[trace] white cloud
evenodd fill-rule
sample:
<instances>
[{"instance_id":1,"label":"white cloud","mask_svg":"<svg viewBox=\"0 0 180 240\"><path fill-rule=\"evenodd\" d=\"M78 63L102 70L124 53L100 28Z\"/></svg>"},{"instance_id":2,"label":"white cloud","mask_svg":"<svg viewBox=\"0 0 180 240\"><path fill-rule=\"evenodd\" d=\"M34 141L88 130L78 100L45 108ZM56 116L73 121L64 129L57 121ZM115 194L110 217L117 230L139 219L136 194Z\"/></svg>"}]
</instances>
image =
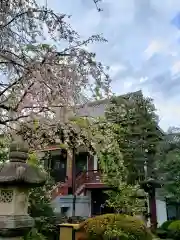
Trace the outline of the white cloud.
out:
<instances>
[{"instance_id":1,"label":"white cloud","mask_svg":"<svg viewBox=\"0 0 180 240\"><path fill-rule=\"evenodd\" d=\"M172 75L176 74L180 72L180 61L175 62L172 66L171 69L171 71Z\"/></svg>"},{"instance_id":2,"label":"white cloud","mask_svg":"<svg viewBox=\"0 0 180 240\"><path fill-rule=\"evenodd\" d=\"M98 33L103 33L108 40L108 43L104 45L99 44L90 46L91 51L95 51L99 61L110 66L110 73L112 78L114 77L116 81L112 82L112 87L115 93L120 94L131 91L137 90L141 88L145 94L155 99L155 103L161 118L161 125L165 130L170 125L180 125L180 112L177 107L180 101L179 94L180 83L177 78L173 82L171 75L176 75L180 70L180 44L178 39L180 38L180 31L170 23L172 19L177 14L180 4L180 0L163 0L163 9L161 1L151 0L149 5L138 5L137 2L141 3L148 2L148 0L138 0L140 1L128 0L123 2L115 0L104 0L98 4L104 9L104 12L97 12L92 0L85 0L89 3L86 5L84 0L69 0L65 2L62 0L49 1L49 5L53 6L56 11L72 14L70 21L73 27L83 36L87 36ZM136 17L141 19L140 11L146 20L146 11L148 11L149 15L148 21L137 21ZM92 3L90 7L89 1ZM155 58L151 58L154 54ZM167 77L167 73L171 72Z\"/></svg>"},{"instance_id":3,"label":"white cloud","mask_svg":"<svg viewBox=\"0 0 180 240\"><path fill-rule=\"evenodd\" d=\"M180 102L180 99L178 98L171 100L165 100L164 98L164 101L156 101L157 113L159 114L160 118L160 125L162 128L162 129L166 130L170 127L168 126L175 126L180 127L180 108L178 103Z\"/></svg>"},{"instance_id":4,"label":"white cloud","mask_svg":"<svg viewBox=\"0 0 180 240\"><path fill-rule=\"evenodd\" d=\"M123 86L125 90L127 90L131 88L133 84L133 82L131 81L127 81L125 82L124 82Z\"/></svg>"},{"instance_id":5,"label":"white cloud","mask_svg":"<svg viewBox=\"0 0 180 240\"><path fill-rule=\"evenodd\" d=\"M118 65L114 65L110 66L109 73L112 79L119 73L124 71L128 68L124 65L122 64L116 64Z\"/></svg>"},{"instance_id":6,"label":"white cloud","mask_svg":"<svg viewBox=\"0 0 180 240\"><path fill-rule=\"evenodd\" d=\"M140 83L143 83L147 81L148 79L148 77L141 77L139 80Z\"/></svg>"},{"instance_id":7,"label":"white cloud","mask_svg":"<svg viewBox=\"0 0 180 240\"><path fill-rule=\"evenodd\" d=\"M161 52L165 50L165 45L162 41L158 40L153 40L145 50L144 53L145 58L148 59L154 55L156 53L157 53Z\"/></svg>"}]
</instances>

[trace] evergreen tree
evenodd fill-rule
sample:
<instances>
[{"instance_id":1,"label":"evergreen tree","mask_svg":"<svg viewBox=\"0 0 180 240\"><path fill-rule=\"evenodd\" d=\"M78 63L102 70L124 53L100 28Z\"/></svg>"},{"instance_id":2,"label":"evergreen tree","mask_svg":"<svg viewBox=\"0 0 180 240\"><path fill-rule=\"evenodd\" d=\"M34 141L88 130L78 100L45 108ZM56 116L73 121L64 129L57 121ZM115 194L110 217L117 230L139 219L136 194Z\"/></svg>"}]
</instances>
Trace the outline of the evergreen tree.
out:
<instances>
[{"instance_id":1,"label":"evergreen tree","mask_svg":"<svg viewBox=\"0 0 180 240\"><path fill-rule=\"evenodd\" d=\"M101 147L98 156L101 169L104 177L103 181L114 190L108 191L108 205L112 207L118 212L133 213L139 213L145 210L145 199L146 195L141 188L140 183L141 181L145 180L145 177L154 177L155 157L156 150L162 135L161 131L157 128L158 120L157 116L155 113L155 108L150 98L145 98L140 90L138 92L125 95L126 96L115 97L111 100L105 114L106 118L104 121L99 121L96 131L102 144L104 140L104 148ZM145 166L147 163L147 176L145 176ZM100 137L101 134L104 137Z\"/></svg>"},{"instance_id":2,"label":"evergreen tree","mask_svg":"<svg viewBox=\"0 0 180 240\"><path fill-rule=\"evenodd\" d=\"M100 146L102 146L98 152L98 156L100 167L102 171L103 181L106 185L110 187L111 190L107 191L106 192L108 196L107 205L115 210L116 212L130 214L136 214L140 213L145 210L145 203L143 198L138 198L140 193L144 198L145 194L140 188L139 184L131 184L128 180L129 171L128 170L124 163L124 159L119 144L119 137L123 131L118 124L112 123L105 121L99 121L96 131L100 140ZM104 144L101 143L104 142Z\"/></svg>"},{"instance_id":3,"label":"evergreen tree","mask_svg":"<svg viewBox=\"0 0 180 240\"><path fill-rule=\"evenodd\" d=\"M157 168L159 179L163 184L162 185L163 193L166 197L168 199L172 201L179 201L180 199L180 132L178 128L177 128L171 127L173 128L169 128L168 132L164 137L159 146L158 151L156 157L158 161L157 162Z\"/></svg>"},{"instance_id":4,"label":"evergreen tree","mask_svg":"<svg viewBox=\"0 0 180 240\"><path fill-rule=\"evenodd\" d=\"M118 136L119 147L123 155L124 163L127 167L129 172L129 181L132 183L144 178L145 175L144 168L147 163L148 177L154 177L155 155L157 147L162 136L161 132L158 128L158 118L155 112L155 107L152 101L152 99L144 97L141 91L137 92L118 97L116 97L112 100L110 105L106 112L106 116L108 120L119 125L121 132Z\"/></svg>"}]
</instances>

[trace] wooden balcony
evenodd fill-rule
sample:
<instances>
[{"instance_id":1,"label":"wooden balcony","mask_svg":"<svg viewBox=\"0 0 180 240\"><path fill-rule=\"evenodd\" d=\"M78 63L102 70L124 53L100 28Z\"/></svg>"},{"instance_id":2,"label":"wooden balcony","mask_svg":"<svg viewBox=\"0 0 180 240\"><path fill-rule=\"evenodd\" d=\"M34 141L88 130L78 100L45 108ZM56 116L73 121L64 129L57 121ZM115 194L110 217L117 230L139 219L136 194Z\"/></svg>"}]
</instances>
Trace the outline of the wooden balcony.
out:
<instances>
[{"instance_id":1,"label":"wooden balcony","mask_svg":"<svg viewBox=\"0 0 180 240\"><path fill-rule=\"evenodd\" d=\"M77 193L78 189L79 189L83 187L87 189L100 188L107 188L107 187L102 181L101 172L96 170L89 170L91 171L81 172L76 176L75 190Z\"/></svg>"}]
</instances>

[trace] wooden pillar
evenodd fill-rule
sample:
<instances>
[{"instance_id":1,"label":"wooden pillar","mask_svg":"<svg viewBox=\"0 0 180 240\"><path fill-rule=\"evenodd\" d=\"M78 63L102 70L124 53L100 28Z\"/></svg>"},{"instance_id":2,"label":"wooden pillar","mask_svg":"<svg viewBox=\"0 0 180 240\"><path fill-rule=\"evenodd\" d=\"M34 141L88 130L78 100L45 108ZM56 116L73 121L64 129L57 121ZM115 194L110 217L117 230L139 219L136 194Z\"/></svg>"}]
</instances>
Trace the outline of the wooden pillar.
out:
<instances>
[{"instance_id":1,"label":"wooden pillar","mask_svg":"<svg viewBox=\"0 0 180 240\"><path fill-rule=\"evenodd\" d=\"M152 188L150 192L149 193L149 203L150 213L151 225L153 229L156 229L157 227L157 216L156 201L155 192L155 188Z\"/></svg>"},{"instance_id":2,"label":"wooden pillar","mask_svg":"<svg viewBox=\"0 0 180 240\"><path fill-rule=\"evenodd\" d=\"M72 152L68 150L67 153L67 167L66 174L68 178L68 181L69 185L72 185Z\"/></svg>"}]
</instances>

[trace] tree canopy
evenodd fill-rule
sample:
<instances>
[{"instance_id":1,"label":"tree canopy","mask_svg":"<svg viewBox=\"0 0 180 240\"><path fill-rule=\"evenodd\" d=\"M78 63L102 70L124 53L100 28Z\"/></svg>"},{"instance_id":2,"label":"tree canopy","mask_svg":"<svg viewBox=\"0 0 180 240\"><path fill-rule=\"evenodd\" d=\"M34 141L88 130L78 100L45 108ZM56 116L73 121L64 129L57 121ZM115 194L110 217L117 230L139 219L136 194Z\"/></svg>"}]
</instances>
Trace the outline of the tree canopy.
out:
<instances>
[{"instance_id":1,"label":"tree canopy","mask_svg":"<svg viewBox=\"0 0 180 240\"><path fill-rule=\"evenodd\" d=\"M144 199L146 195L140 188L140 183L147 178L154 177L155 157L157 147L162 136L161 131L157 128L158 120L152 100L143 96L141 91L117 97L112 98L107 108L105 116L104 123L102 120L92 126L97 126L96 133L97 133L101 143L104 142L103 148L100 148L99 155L98 154L101 169L104 177L103 181L109 186L111 186L113 190L108 192L109 199L107 200L109 206L113 207L117 211L130 214L131 213L138 213L145 210L145 203ZM147 173L145 168L147 163Z\"/></svg>"},{"instance_id":2,"label":"tree canopy","mask_svg":"<svg viewBox=\"0 0 180 240\"><path fill-rule=\"evenodd\" d=\"M179 129L174 127L171 127L165 135L160 144L158 150L156 158L157 158L157 170L159 178L163 185L163 190L168 200L172 201L176 201L180 199L180 138Z\"/></svg>"},{"instance_id":3,"label":"tree canopy","mask_svg":"<svg viewBox=\"0 0 180 240\"><path fill-rule=\"evenodd\" d=\"M58 119L64 122L68 113L74 110L74 106L78 104L84 104L90 98L99 98L110 95L109 87L110 79L104 66L95 60L95 54L86 50L86 46L90 43L97 42L107 42L102 36L98 35L91 36L87 39L81 39L80 35L73 29L68 22L69 17L62 13L57 13L50 9L45 4L41 5L35 0L21 0L11 1L2 0L0 13L1 17L0 28L0 71L1 75L0 88L0 121L1 129L7 129L7 127L18 129L18 123L25 120L31 123L38 119L38 121L43 123L47 128ZM52 45L47 44L51 41Z\"/></svg>"},{"instance_id":4,"label":"tree canopy","mask_svg":"<svg viewBox=\"0 0 180 240\"><path fill-rule=\"evenodd\" d=\"M141 91L114 98L111 102L110 106L107 110L106 115L107 119L112 122L118 124L121 129L121 134L118 135L119 139L118 140L120 150L123 156L125 165L128 167L130 175L130 182L135 182L139 179L137 178L145 175L144 170L145 165L147 164L147 171L148 177L152 177L154 173L150 170L153 170L155 166L155 155L160 139L162 139L162 134L158 127L158 117L155 111L155 107L151 98L144 97Z\"/></svg>"}]
</instances>

